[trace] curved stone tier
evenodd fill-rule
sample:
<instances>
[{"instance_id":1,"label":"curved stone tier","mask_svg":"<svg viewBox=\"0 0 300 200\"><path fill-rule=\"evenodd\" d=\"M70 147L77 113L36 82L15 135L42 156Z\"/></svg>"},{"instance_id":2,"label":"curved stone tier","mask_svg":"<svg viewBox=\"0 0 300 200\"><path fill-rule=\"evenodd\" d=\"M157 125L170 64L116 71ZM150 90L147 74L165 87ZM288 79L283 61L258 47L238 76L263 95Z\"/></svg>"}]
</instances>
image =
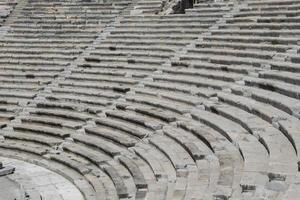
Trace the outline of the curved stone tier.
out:
<instances>
[{"instance_id":1,"label":"curved stone tier","mask_svg":"<svg viewBox=\"0 0 300 200\"><path fill-rule=\"evenodd\" d=\"M23 2L10 16L5 25L9 30L0 38L0 155L27 161L39 165L65 177L77 187L83 196L72 199L99 200L131 199L164 200L296 200L300 195L300 51L299 0L269 0L223 1L201 0L183 14L163 15L159 10L165 1L105 1L29 0ZM135 12L139 7L143 11Z\"/></svg>"}]
</instances>

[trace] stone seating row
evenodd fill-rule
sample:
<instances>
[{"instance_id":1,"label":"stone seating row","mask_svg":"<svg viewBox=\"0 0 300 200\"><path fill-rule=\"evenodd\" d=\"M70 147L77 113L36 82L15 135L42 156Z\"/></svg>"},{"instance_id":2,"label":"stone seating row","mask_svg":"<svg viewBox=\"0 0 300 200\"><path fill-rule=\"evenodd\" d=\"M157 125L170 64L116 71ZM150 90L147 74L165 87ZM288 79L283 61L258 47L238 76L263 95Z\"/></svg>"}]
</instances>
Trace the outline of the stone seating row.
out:
<instances>
[{"instance_id":1,"label":"stone seating row","mask_svg":"<svg viewBox=\"0 0 300 200\"><path fill-rule=\"evenodd\" d=\"M45 49L44 54L35 55L39 62L15 60L13 52L0 54L4 56L11 55L11 60L1 59L9 73L2 73L7 80L21 88L20 83L24 80L29 86L25 93L1 92L1 96L17 99L26 97L28 103L21 114L6 125L1 132L3 139L0 146L6 152L24 153L31 156L41 156L54 166L64 166L58 171L78 185L76 177L81 177L84 183L90 183L85 187L79 187L87 199L243 199L251 200L284 198L291 199L297 195L299 174L299 97L297 33L286 33L283 27L299 28L290 11L284 10L283 6L292 5L295 0L282 3L275 1L260 2L248 0L243 5L251 11L239 7L239 2L209 2L202 1L183 15L174 14L165 16L151 15L124 16L106 38L102 41L71 69L69 74L49 85L56 78L54 74L61 74L59 70L67 68L71 62L63 62L77 56L67 49L61 54L57 53L62 47L61 40L42 40L43 46L39 47L39 40L28 40L29 49L18 53L19 58L26 58L36 48ZM47 92L41 96L36 92L27 92L45 76L36 67L42 63L53 67L48 67ZM7 49L17 48L13 44L21 43L20 39L15 40L21 32L23 21L18 21L15 28L19 32L7 36ZM33 75L22 76L15 65L28 64L21 68ZM56 47L53 55L43 56L50 52L45 46L49 43ZM78 44L87 45L93 40L82 43L82 31L77 31ZM25 34L34 35L35 30L30 26ZM52 56L61 62L44 61ZM52 5L37 3L37 8ZM54 26L46 34L51 34L58 26ZM258 20L275 20L274 24ZM65 42L68 48L72 48L70 40ZM64 22L68 35L71 28ZM282 6L280 13L274 5ZM57 2L64 9L68 5ZM31 12L34 17L40 12ZM281 17L289 20L277 21ZM266 29L264 34L260 29ZM83 49L77 48L77 53Z\"/></svg>"}]
</instances>

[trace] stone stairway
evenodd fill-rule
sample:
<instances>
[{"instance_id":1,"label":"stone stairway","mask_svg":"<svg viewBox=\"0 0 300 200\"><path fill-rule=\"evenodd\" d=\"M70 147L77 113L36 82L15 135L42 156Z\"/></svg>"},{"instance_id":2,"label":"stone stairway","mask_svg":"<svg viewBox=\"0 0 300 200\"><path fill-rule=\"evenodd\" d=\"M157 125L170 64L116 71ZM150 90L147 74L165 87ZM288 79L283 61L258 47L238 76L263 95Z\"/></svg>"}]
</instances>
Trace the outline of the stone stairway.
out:
<instances>
[{"instance_id":1,"label":"stone stairway","mask_svg":"<svg viewBox=\"0 0 300 200\"><path fill-rule=\"evenodd\" d=\"M76 186L87 200L113 199L188 200L244 200L273 199L296 200L299 195L299 133L300 129L299 96L299 26L298 0L271 0L223 1L201 0L183 14L166 14L160 12L164 1L109 1L28 0L28 2L20 2L6 22L7 30L0 39L0 126L1 130L0 155L35 163L67 178Z\"/></svg>"},{"instance_id":2,"label":"stone stairway","mask_svg":"<svg viewBox=\"0 0 300 200\"><path fill-rule=\"evenodd\" d=\"M157 0L153 0L149 1L150 0L147 0L143 1L137 1L132 11L131 10L131 15L138 15L145 14L143 15L153 14L157 14L161 12L163 8L166 3L166 1Z\"/></svg>"}]
</instances>

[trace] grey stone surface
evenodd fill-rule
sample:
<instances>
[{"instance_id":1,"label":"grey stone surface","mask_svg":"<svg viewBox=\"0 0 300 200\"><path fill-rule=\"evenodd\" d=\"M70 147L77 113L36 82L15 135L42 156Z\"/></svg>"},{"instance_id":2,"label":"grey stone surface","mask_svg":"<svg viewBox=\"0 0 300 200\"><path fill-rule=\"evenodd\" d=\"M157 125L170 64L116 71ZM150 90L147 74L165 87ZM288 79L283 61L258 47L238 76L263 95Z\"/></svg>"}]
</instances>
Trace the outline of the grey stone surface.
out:
<instances>
[{"instance_id":1,"label":"grey stone surface","mask_svg":"<svg viewBox=\"0 0 300 200\"><path fill-rule=\"evenodd\" d=\"M1 157L5 165L9 164L14 166L17 169L15 173L11 175L5 177L1 177L1 191L0 198L9 200L12 199L23 200L28 199L46 199L69 200L74 199L78 200L82 200L84 199L82 195L78 189L70 182L61 176L44 168L32 164L17 160Z\"/></svg>"},{"instance_id":2,"label":"grey stone surface","mask_svg":"<svg viewBox=\"0 0 300 200\"><path fill-rule=\"evenodd\" d=\"M276 0L217 1L201 0L195 2L193 8L186 9L184 14L175 14L172 10L178 1L153 0L149 1L139 0L106 1L88 0L81 1L41 0L0 1L0 154L38 164L41 168L13 160L25 172L22 176L17 168L15 179L32 199L39 199L41 194L45 199L60 200L64 199L87 200L117 199L202 200L230 199L243 200L274 199L295 200L299 197L300 139L299 34L299 0L282 1ZM6 180L8 190L0 193L8 198L23 199L23 189ZM40 178L38 173L31 175L27 172L32 169L45 173L47 178ZM49 182L49 177L53 177L60 182ZM65 181L60 176L67 178L71 183ZM54 170L42 172L46 168Z\"/></svg>"}]
</instances>

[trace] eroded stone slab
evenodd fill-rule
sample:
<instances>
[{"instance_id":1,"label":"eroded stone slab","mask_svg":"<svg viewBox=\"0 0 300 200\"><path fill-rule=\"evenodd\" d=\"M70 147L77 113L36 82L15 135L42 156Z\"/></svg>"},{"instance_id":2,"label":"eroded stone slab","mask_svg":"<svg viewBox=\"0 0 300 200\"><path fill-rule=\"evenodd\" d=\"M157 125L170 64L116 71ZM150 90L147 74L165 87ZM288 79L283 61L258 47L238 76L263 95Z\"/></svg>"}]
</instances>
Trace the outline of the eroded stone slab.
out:
<instances>
[{"instance_id":1,"label":"eroded stone slab","mask_svg":"<svg viewBox=\"0 0 300 200\"><path fill-rule=\"evenodd\" d=\"M72 200L84 200L83 196L77 188L73 184L63 177L49 170L39 166L22 161L8 158L0 157L0 159L3 163L3 165L7 165L14 166L16 169L15 173L5 177L5 182L8 183L4 185L5 189L3 191L1 188L0 199L11 199L12 191L15 191L14 198L19 199L23 199L27 195L30 199L34 199L41 198L39 199ZM0 178L0 185L2 182Z\"/></svg>"}]
</instances>

